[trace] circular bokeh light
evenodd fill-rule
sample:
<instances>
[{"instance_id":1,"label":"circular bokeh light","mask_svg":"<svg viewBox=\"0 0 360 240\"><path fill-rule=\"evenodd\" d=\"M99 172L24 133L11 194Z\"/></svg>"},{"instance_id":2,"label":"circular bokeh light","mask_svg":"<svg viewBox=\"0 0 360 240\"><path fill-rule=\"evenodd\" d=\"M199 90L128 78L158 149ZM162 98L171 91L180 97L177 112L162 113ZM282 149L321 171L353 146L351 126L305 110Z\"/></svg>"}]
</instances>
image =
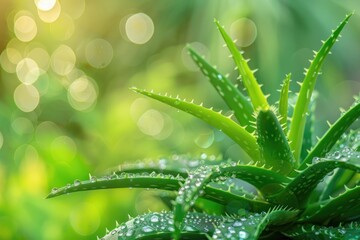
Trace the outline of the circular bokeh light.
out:
<instances>
[{"instance_id":1,"label":"circular bokeh light","mask_svg":"<svg viewBox=\"0 0 360 240\"><path fill-rule=\"evenodd\" d=\"M60 45L53 53L51 57L51 66L54 72L58 74L63 76L69 74L73 69L75 65L76 59L75 53L74 52L69 46L65 45Z\"/></svg>"},{"instance_id":2,"label":"circular bokeh light","mask_svg":"<svg viewBox=\"0 0 360 240\"><path fill-rule=\"evenodd\" d=\"M237 40L235 44L241 47L246 47L252 44L255 40L257 36L257 28L254 22L251 20L247 18L241 18L231 24L230 30L230 34L232 38Z\"/></svg>"},{"instance_id":3,"label":"circular bokeh light","mask_svg":"<svg viewBox=\"0 0 360 240\"><path fill-rule=\"evenodd\" d=\"M85 51L85 55L86 59L91 66L95 68L103 68L107 66L111 61L113 57L113 49L110 43L107 41L103 39L94 39L86 45Z\"/></svg>"},{"instance_id":4,"label":"circular bokeh light","mask_svg":"<svg viewBox=\"0 0 360 240\"><path fill-rule=\"evenodd\" d=\"M144 44L148 42L152 37L154 32L154 25L152 19L147 15L143 13L138 13L130 16L127 20L125 24L125 28L126 34L129 40L132 42L136 44Z\"/></svg>"},{"instance_id":5,"label":"circular bokeh light","mask_svg":"<svg viewBox=\"0 0 360 240\"><path fill-rule=\"evenodd\" d=\"M28 42L34 39L37 33L37 26L33 18L29 16L25 15L21 15L23 16L20 16L15 19L14 28L14 32L16 36L19 40L24 42Z\"/></svg>"},{"instance_id":6,"label":"circular bokeh light","mask_svg":"<svg viewBox=\"0 0 360 240\"><path fill-rule=\"evenodd\" d=\"M15 89L14 94L14 99L15 103L20 110L24 112L30 112L34 110L38 105L40 100L40 96L38 90L32 85L27 85L21 84Z\"/></svg>"}]
</instances>

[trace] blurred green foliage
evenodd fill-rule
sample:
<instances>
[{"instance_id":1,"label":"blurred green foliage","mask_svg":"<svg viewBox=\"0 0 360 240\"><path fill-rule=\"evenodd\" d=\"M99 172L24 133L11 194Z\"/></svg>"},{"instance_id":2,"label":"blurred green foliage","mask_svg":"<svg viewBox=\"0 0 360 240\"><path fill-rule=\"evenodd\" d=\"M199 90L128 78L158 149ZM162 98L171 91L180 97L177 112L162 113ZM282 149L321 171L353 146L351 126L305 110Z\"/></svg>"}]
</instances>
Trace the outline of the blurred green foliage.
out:
<instances>
[{"instance_id":1,"label":"blurred green foliage","mask_svg":"<svg viewBox=\"0 0 360 240\"><path fill-rule=\"evenodd\" d=\"M285 1L249 0L207 1L202 0L184 1L138 1L52 0L16 1L2 0L0 4L0 176L0 239L94 239L96 235L103 235L105 227L126 220L128 215L137 215L150 210L157 211L167 208L153 191L122 190L92 192L49 200L44 199L53 186L65 185L77 177L87 178L89 174L100 175L110 168L123 162L152 157L156 158L182 152L217 154L236 159L245 157L235 144L221 133L193 118L131 92L127 89L133 85L162 92L179 93L184 97L196 95L196 101L219 108L224 107L187 55L184 47L189 43L235 81L236 75L226 49L216 47L222 42L213 27L213 18L219 19L252 59L251 65L260 67L257 76L260 82L267 81L265 92L277 97L276 88L287 72L292 72L293 85L302 77L303 68L309 65L305 60L310 58L312 51L321 45L317 41L326 37L330 28L349 11L360 11L360 3L356 0ZM360 18L357 13L345 32L345 37L335 47L336 57L329 57L316 87L325 100L318 103L317 117L322 122L336 118L338 112L328 112L327 106L348 106L352 101L352 95L359 93L359 66ZM320 134L325 129L315 129Z\"/></svg>"}]
</instances>

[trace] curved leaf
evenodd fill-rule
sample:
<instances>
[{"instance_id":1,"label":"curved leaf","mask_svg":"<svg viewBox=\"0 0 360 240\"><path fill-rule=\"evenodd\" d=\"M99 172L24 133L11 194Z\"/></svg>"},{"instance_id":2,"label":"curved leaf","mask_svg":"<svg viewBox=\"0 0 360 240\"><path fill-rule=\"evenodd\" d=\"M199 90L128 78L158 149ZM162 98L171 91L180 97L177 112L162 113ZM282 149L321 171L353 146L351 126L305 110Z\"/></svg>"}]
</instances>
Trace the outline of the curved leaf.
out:
<instances>
[{"instance_id":1,"label":"curved leaf","mask_svg":"<svg viewBox=\"0 0 360 240\"><path fill-rule=\"evenodd\" d=\"M143 240L148 239L150 240L155 239L170 239L174 232L174 221L172 212L164 212L158 213L154 212L138 216L124 223L116 226L116 228L108 232L101 240L128 240L139 239ZM185 222L181 232L182 239L207 239L206 234L211 234L214 230L214 226L218 225L223 221L224 217L218 216L212 216L200 213L189 213L184 222Z\"/></svg>"},{"instance_id":2,"label":"curved leaf","mask_svg":"<svg viewBox=\"0 0 360 240\"><path fill-rule=\"evenodd\" d=\"M233 111L236 118L242 126L243 126L250 132L254 131L254 128L249 122L254 120L252 113L253 113L253 108L251 104L247 98L232 84L230 80L219 72L213 67L193 49L189 47L188 49L190 54L194 61L200 68L204 75L209 78L210 82L229 107Z\"/></svg>"},{"instance_id":3,"label":"curved leaf","mask_svg":"<svg viewBox=\"0 0 360 240\"><path fill-rule=\"evenodd\" d=\"M186 178L189 170L193 170L203 165L207 165L209 166L219 164L221 161L214 156L207 157L202 154L199 158L193 158L186 155L173 155L171 158L163 157L156 160L149 160L139 161L135 163L126 163L122 164L117 167L109 170L116 174L121 174L122 172L133 173L153 172L167 174L176 176L179 175Z\"/></svg>"},{"instance_id":4,"label":"curved leaf","mask_svg":"<svg viewBox=\"0 0 360 240\"><path fill-rule=\"evenodd\" d=\"M263 93L260 86L257 82L253 72L248 65L246 60L245 60L233 41L220 24L216 19L215 22L228 48L229 49L236 64L240 75L244 84L244 85L247 90L255 110L261 109L266 111L269 107L266 97Z\"/></svg>"},{"instance_id":5,"label":"curved leaf","mask_svg":"<svg viewBox=\"0 0 360 240\"><path fill-rule=\"evenodd\" d=\"M190 173L183 186L179 190L174 205L174 225L175 229L174 238L179 240L181 230L182 228L184 219L188 212L190 208L194 205L196 200L199 196L203 194L203 190L208 182L210 181L214 174L213 169L207 166L201 166L201 167Z\"/></svg>"},{"instance_id":6,"label":"curved leaf","mask_svg":"<svg viewBox=\"0 0 360 240\"><path fill-rule=\"evenodd\" d=\"M312 208L312 211L307 214L305 213L303 217L304 220L322 224L326 224L331 222L333 224L341 222L340 220L351 216L346 216L345 213L351 211L351 215L352 217L356 216L360 217L360 210L354 212L354 209L359 209L360 205L359 197L360 195L360 186L351 189L347 189L345 192L338 196L330 199L324 203L317 205L318 209Z\"/></svg>"},{"instance_id":7,"label":"curved leaf","mask_svg":"<svg viewBox=\"0 0 360 240\"><path fill-rule=\"evenodd\" d=\"M295 211L283 209L275 209L265 213L257 213L242 217L231 222L225 222L221 224L217 227L213 236L213 239L229 239L257 240L266 227L270 225L282 225L290 222L294 220L298 215L298 211Z\"/></svg>"},{"instance_id":8,"label":"curved leaf","mask_svg":"<svg viewBox=\"0 0 360 240\"><path fill-rule=\"evenodd\" d=\"M46 198L51 198L66 194L82 191L98 190L102 189L119 188L152 188L165 190L176 191L180 188L181 184L184 184L185 180L182 176L165 175L161 173L151 172L153 173L127 173L113 174L96 179L93 175L90 180L83 181L75 180L74 183L61 188L54 188ZM204 191L203 198L225 205L231 202L236 203L240 206L251 211L265 211L269 209L271 205L259 199L250 196L239 189L223 183L211 183L205 187Z\"/></svg>"},{"instance_id":9,"label":"curved leaf","mask_svg":"<svg viewBox=\"0 0 360 240\"><path fill-rule=\"evenodd\" d=\"M311 192L312 192L319 182L321 182L325 176L337 168L349 169L360 173L360 167L347 162L337 161L325 159L316 159L315 163L311 165L306 169L302 171L280 192L274 195L269 197L268 201L275 203L293 207L297 208L304 207Z\"/></svg>"},{"instance_id":10,"label":"curved leaf","mask_svg":"<svg viewBox=\"0 0 360 240\"><path fill-rule=\"evenodd\" d=\"M327 152L329 152L334 145L340 138L343 133L347 130L350 125L360 117L360 102L358 102L340 117L329 129L318 142L308 155L301 165L299 169L304 169L307 164L311 163L314 157L324 157Z\"/></svg>"},{"instance_id":11,"label":"curved leaf","mask_svg":"<svg viewBox=\"0 0 360 240\"><path fill-rule=\"evenodd\" d=\"M255 137L251 134L243 127L239 125L228 117L223 116L222 114L193 103L184 101L177 98L173 98L159 95L135 88L132 88L132 90L162 102L178 109L184 111L193 115L197 117L216 128L223 131L227 135L235 141L239 146L243 148L246 153L253 159L258 160L259 158L259 153Z\"/></svg>"},{"instance_id":12,"label":"curved leaf","mask_svg":"<svg viewBox=\"0 0 360 240\"><path fill-rule=\"evenodd\" d=\"M282 87L280 91L279 110L280 118L280 123L283 127L284 131L284 133L287 133L287 129L288 113L288 100L289 88L291 77L291 73L287 74L283 82Z\"/></svg>"},{"instance_id":13,"label":"curved leaf","mask_svg":"<svg viewBox=\"0 0 360 240\"><path fill-rule=\"evenodd\" d=\"M360 240L360 224L356 222L353 223L347 224L343 226L334 227L330 227L320 226L309 224L301 225L297 225L283 232L283 234L296 240L310 239L315 240L328 240L332 239L343 240Z\"/></svg>"},{"instance_id":14,"label":"curved leaf","mask_svg":"<svg viewBox=\"0 0 360 240\"><path fill-rule=\"evenodd\" d=\"M188 211L194 204L197 198L203 194L205 186L211 181L222 176L228 176L237 177L252 184L260 190L266 193L270 191L271 192L280 188L282 184L285 184L288 180L287 178L270 170L267 170L262 168L251 166L238 165L236 163L228 165L226 164L219 166L203 166L190 173L183 186L179 190L174 206L175 234L175 238L178 239L182 222Z\"/></svg>"},{"instance_id":15,"label":"curved leaf","mask_svg":"<svg viewBox=\"0 0 360 240\"><path fill-rule=\"evenodd\" d=\"M308 155L313 146L313 135L315 123L315 109L316 105L315 103L317 94L313 94L312 98L311 98L309 107L309 111L306 117L306 121L305 126L303 140L301 150L300 159L300 163L302 163Z\"/></svg>"},{"instance_id":16,"label":"curved leaf","mask_svg":"<svg viewBox=\"0 0 360 240\"><path fill-rule=\"evenodd\" d=\"M306 74L301 86L299 94L295 107L290 126L289 135L290 144L291 148L294 152L295 159L299 160L302 143L305 125L306 118L305 117L310 102L311 96L315 86L316 80L323 62L325 58L330 51L340 33L348 21L352 14L350 14L345 18L337 28L331 35L323 44L319 51L320 52L315 53L315 56L308 70L306 70Z\"/></svg>"}]
</instances>

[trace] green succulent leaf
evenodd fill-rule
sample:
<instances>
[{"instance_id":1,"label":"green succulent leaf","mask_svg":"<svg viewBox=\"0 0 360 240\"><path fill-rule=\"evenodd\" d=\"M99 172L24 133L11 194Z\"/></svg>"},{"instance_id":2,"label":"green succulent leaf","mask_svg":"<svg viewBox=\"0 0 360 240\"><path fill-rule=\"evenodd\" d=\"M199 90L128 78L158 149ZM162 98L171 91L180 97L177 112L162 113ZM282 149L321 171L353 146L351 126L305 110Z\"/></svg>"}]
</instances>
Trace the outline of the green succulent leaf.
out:
<instances>
[{"instance_id":1,"label":"green succulent leaf","mask_svg":"<svg viewBox=\"0 0 360 240\"><path fill-rule=\"evenodd\" d=\"M160 173L153 172L149 174L144 168L142 173L128 173L122 172L118 174L114 174L97 178L91 175L89 180L81 181L75 179L74 183L60 188L54 188L48 196L47 198L51 198L66 194L82 191L98 190L102 189L119 188L150 188L174 191L178 191L180 187L186 180L180 176L167 175ZM260 199L257 199L241 190L241 189L232 185L232 184L224 182L225 183L209 183L205 188L202 198L225 205L232 202L251 211L257 211L259 210L264 211L268 210L271 206L270 204Z\"/></svg>"},{"instance_id":2,"label":"green succulent leaf","mask_svg":"<svg viewBox=\"0 0 360 240\"><path fill-rule=\"evenodd\" d=\"M230 51L238 69L239 73L242 78L243 83L248 92L250 98L252 102L253 106L255 110L261 109L266 111L269 107L266 96L263 93L259 84L258 84L254 75L254 71L252 71L248 65L247 60L245 60L233 41L220 24L216 19L215 22L227 46Z\"/></svg>"},{"instance_id":3,"label":"green succulent leaf","mask_svg":"<svg viewBox=\"0 0 360 240\"><path fill-rule=\"evenodd\" d=\"M301 149L301 154L300 159L302 163L304 160L308 155L310 151L313 146L313 134L315 118L315 109L316 105L315 103L316 99L316 95L314 93L313 96L310 102L308 115L306 116L306 120L304 132L303 141Z\"/></svg>"},{"instance_id":4,"label":"green succulent leaf","mask_svg":"<svg viewBox=\"0 0 360 240\"><path fill-rule=\"evenodd\" d=\"M360 167L353 164L341 161L336 160L320 159L315 159L314 163L304 170L299 173L282 191L274 195L269 197L269 201L275 203L297 208L304 207L311 192L312 192L319 182L321 182L326 175L330 173L337 168L349 169L356 172L360 172Z\"/></svg>"},{"instance_id":5,"label":"green succulent leaf","mask_svg":"<svg viewBox=\"0 0 360 240\"><path fill-rule=\"evenodd\" d=\"M346 191L335 198L331 198L325 202L317 205L317 209L312 208L311 214L306 212L303 217L304 220L313 222L315 223L324 224L333 223L331 224L339 223L343 219L349 217L344 215L350 211L351 211L351 217L356 216L360 217L360 210L359 212L360 203L359 199L360 193L360 185L351 189L346 189ZM358 209L358 211L354 213L354 209Z\"/></svg>"},{"instance_id":6,"label":"green succulent leaf","mask_svg":"<svg viewBox=\"0 0 360 240\"><path fill-rule=\"evenodd\" d=\"M214 156L207 157L201 156L197 158L190 157L186 155L174 155L171 157L162 157L156 160L145 160L134 163L128 163L122 164L117 167L109 170L112 173L121 174L122 172L131 173L139 173L148 172L163 173L163 174L176 176L179 175L185 178L188 176L188 172L197 168L202 165L207 165L209 166L218 164L223 161L218 159Z\"/></svg>"},{"instance_id":7,"label":"green succulent leaf","mask_svg":"<svg viewBox=\"0 0 360 240\"><path fill-rule=\"evenodd\" d=\"M269 110L259 110L257 118L257 131L258 137L257 141L259 145L260 152L262 159L264 159L266 165L272 167L272 170L277 171L283 174L286 174L292 171L295 163L294 158L289 146L288 141L285 135L278 119L272 110L268 109Z\"/></svg>"},{"instance_id":8,"label":"green succulent leaf","mask_svg":"<svg viewBox=\"0 0 360 240\"><path fill-rule=\"evenodd\" d=\"M254 240L258 239L267 226L272 225L282 225L295 220L297 215L298 215L298 211L282 209L275 209L265 213L266 212L252 214L248 216L244 216L239 218L234 221L229 222L225 222L221 224L217 227L213 236L213 239L239 239Z\"/></svg>"},{"instance_id":9,"label":"green succulent leaf","mask_svg":"<svg viewBox=\"0 0 360 240\"><path fill-rule=\"evenodd\" d=\"M203 193L202 198L210 200L221 204L226 205L230 203L235 207L239 209L243 209L254 212L265 211L272 207L272 205L262 200L250 193L246 191L241 187L233 183L233 179L229 179L224 182L210 182L205 188Z\"/></svg>"},{"instance_id":10,"label":"green succulent leaf","mask_svg":"<svg viewBox=\"0 0 360 240\"><path fill-rule=\"evenodd\" d=\"M75 180L73 184L69 184L66 186L60 188L56 188L52 189L51 193L46 198L51 198L62 195L75 192L82 191L116 188L156 188L166 190L176 190L180 187L180 183L184 182L184 178L180 176L166 175L162 174L158 174L154 172L148 173L145 168L143 173L128 173L114 174L105 176L98 178L94 176L90 176L90 180L79 181L81 180Z\"/></svg>"},{"instance_id":11,"label":"green succulent leaf","mask_svg":"<svg viewBox=\"0 0 360 240\"><path fill-rule=\"evenodd\" d=\"M236 177L248 182L258 188L262 192L266 193L275 191L282 187L280 186L288 182L287 178L268 170L262 168L251 166L238 165L236 163L227 165L208 167L210 166L202 166L196 170L190 173L184 185L180 188L174 205L175 225L175 238L177 239L179 235L183 220L189 210L194 204L197 198L202 195L207 184L211 181L224 176L229 176Z\"/></svg>"},{"instance_id":12,"label":"green succulent leaf","mask_svg":"<svg viewBox=\"0 0 360 240\"><path fill-rule=\"evenodd\" d=\"M241 125L246 127L246 129L250 132L254 131L254 128L249 122L254 120L253 115L253 108L251 104L247 98L240 92L238 88L233 85L230 80L219 72L207 62L204 58L199 55L196 51L189 47L189 51L190 55L194 61L199 67L205 76L208 77L211 83L216 90L226 103L230 109L234 111L234 115Z\"/></svg>"},{"instance_id":13,"label":"green succulent leaf","mask_svg":"<svg viewBox=\"0 0 360 240\"><path fill-rule=\"evenodd\" d=\"M195 201L199 196L203 194L203 190L207 184L211 179L213 173L212 169L206 166L202 166L194 171L190 173L183 186L179 189L174 205L174 223L175 229L174 238L179 239L182 227L183 221L189 210L195 203Z\"/></svg>"},{"instance_id":14,"label":"green succulent leaf","mask_svg":"<svg viewBox=\"0 0 360 240\"><path fill-rule=\"evenodd\" d=\"M330 51L332 47L336 41L340 33L348 21L352 14L350 14L345 18L337 28L331 35L323 44L319 51L320 52L315 53L315 57L311 63L309 68L306 72L305 78L302 83L298 98L295 107L290 126L289 135L290 144L291 148L294 152L295 159L299 159L300 155L303 137L305 125L305 118L316 81L318 75L323 62L325 58Z\"/></svg>"},{"instance_id":15,"label":"green succulent leaf","mask_svg":"<svg viewBox=\"0 0 360 240\"><path fill-rule=\"evenodd\" d=\"M300 169L305 169L307 164L311 163L314 157L324 157L326 153L328 153L341 136L351 125L355 121L359 118L360 114L360 102L358 102L348 110L349 111L344 112L342 116L334 123L317 143L300 166Z\"/></svg>"},{"instance_id":16,"label":"green succulent leaf","mask_svg":"<svg viewBox=\"0 0 360 240\"><path fill-rule=\"evenodd\" d=\"M331 227L319 226L311 224L300 224L293 227L283 232L283 234L293 239L298 240L308 239L317 240L330 240L334 239L341 240L360 240L360 224L356 222L352 222L354 223L347 224L343 226Z\"/></svg>"},{"instance_id":17,"label":"green succulent leaf","mask_svg":"<svg viewBox=\"0 0 360 240\"><path fill-rule=\"evenodd\" d=\"M229 117L225 117L220 113L193 103L184 101L177 98L173 98L152 93L142 90L136 88L132 88L132 90L162 102L166 104L193 115L197 117L216 128L223 131L227 135L243 148L244 151L253 159L259 159L259 153L255 137L250 133L243 127L239 125L235 122Z\"/></svg>"},{"instance_id":18,"label":"green succulent leaf","mask_svg":"<svg viewBox=\"0 0 360 240\"><path fill-rule=\"evenodd\" d=\"M158 213L154 212L135 217L126 222L116 226L116 228L108 232L101 240L131 240L136 239L147 240L158 239L170 239L174 232L174 220L172 212L164 212ZM200 213L193 212L188 214L185 219L181 232L182 239L207 239L206 235L214 233L214 226L219 225L225 218L218 216L212 216Z\"/></svg>"},{"instance_id":19,"label":"green succulent leaf","mask_svg":"<svg viewBox=\"0 0 360 240\"><path fill-rule=\"evenodd\" d=\"M359 154L360 156L359 149L356 148L360 142L360 132L358 131L356 132L351 132L347 135L344 135L342 139L337 143L338 147L335 147L335 151L330 154L326 154L330 157L336 159L341 159L345 160L350 163L359 164ZM352 178L356 178L357 182L357 173L346 169L338 169L326 184L321 194L320 200L328 199L330 195L334 195L343 189L346 184L351 183Z\"/></svg>"},{"instance_id":20,"label":"green succulent leaf","mask_svg":"<svg viewBox=\"0 0 360 240\"><path fill-rule=\"evenodd\" d=\"M283 127L285 134L287 133L287 128L288 128L287 124L288 116L288 99L289 89L291 77L291 73L290 73L288 74L287 74L283 82L282 87L280 91L279 109L280 119L280 123Z\"/></svg>"}]
</instances>

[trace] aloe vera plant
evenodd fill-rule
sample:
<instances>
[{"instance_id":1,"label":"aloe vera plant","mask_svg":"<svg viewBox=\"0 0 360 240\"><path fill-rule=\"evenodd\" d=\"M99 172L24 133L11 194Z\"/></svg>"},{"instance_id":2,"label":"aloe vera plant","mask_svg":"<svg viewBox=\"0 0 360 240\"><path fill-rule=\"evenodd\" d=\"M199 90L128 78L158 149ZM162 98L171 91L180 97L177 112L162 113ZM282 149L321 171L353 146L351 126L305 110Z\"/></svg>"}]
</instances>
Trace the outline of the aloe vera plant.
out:
<instances>
[{"instance_id":1,"label":"aloe vera plant","mask_svg":"<svg viewBox=\"0 0 360 240\"><path fill-rule=\"evenodd\" d=\"M245 163L240 159L234 161L204 156L192 158L185 156L175 156L137 164L123 164L111 174L98 178L91 176L89 180L79 181L61 188L53 188L48 198L79 191L114 188L151 188L178 192L173 200L173 211L152 212L133 218L123 224L118 224L101 239L254 239L262 238L271 239L360 239L360 187L359 183L360 161L360 134L358 130L347 130L360 116L359 99L332 124L324 135L315 144L312 138L313 118L313 92L316 80L323 62L351 16L350 13L340 24L315 54L305 74L293 109L289 112L289 89L291 74L287 75L281 88L279 102L273 105L269 104L248 63L219 22L215 22L233 58L247 93L242 93L226 76L222 74L189 46L189 54L228 106L233 111L233 115L225 116L211 108L206 108L193 102L134 88L134 91L191 114L223 132L243 149L253 161ZM245 190L240 179L252 185L256 191ZM215 202L219 210L217 215L207 214ZM233 206L231 211L227 209L229 205Z\"/></svg>"}]
</instances>

